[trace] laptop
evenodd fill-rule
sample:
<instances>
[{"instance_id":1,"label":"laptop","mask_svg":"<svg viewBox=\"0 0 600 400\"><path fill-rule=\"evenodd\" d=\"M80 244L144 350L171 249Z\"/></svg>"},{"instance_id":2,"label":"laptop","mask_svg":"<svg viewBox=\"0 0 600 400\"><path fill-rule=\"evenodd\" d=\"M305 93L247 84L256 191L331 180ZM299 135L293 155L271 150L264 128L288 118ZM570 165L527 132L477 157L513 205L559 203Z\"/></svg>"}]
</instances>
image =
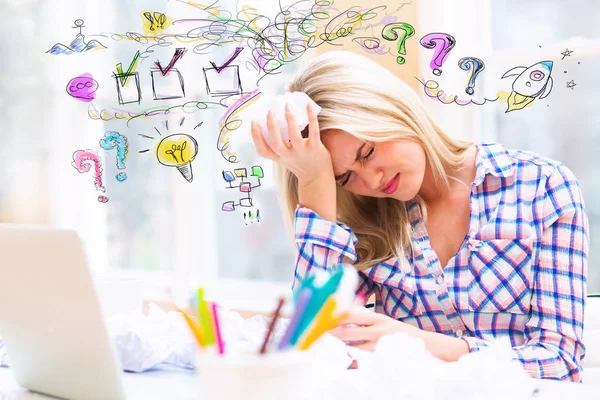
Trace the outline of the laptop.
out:
<instances>
[{"instance_id":1,"label":"laptop","mask_svg":"<svg viewBox=\"0 0 600 400\"><path fill-rule=\"evenodd\" d=\"M0 224L0 336L4 341L15 380L21 386L35 392L73 400L118 400L144 397L136 396L134 387L143 387L145 375L135 374L133 386L123 384L123 373L117 360L116 353L108 333L80 239L75 231L54 229L50 227Z\"/></svg>"}]
</instances>

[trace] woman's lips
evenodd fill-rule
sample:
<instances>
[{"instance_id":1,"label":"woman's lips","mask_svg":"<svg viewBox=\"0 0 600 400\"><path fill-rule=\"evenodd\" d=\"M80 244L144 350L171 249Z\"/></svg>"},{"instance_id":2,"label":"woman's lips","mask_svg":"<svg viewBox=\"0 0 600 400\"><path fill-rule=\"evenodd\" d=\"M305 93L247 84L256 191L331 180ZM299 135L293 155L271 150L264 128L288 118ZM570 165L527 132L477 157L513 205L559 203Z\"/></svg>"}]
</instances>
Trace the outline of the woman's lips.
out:
<instances>
[{"instance_id":1,"label":"woman's lips","mask_svg":"<svg viewBox=\"0 0 600 400\"><path fill-rule=\"evenodd\" d=\"M400 174L398 173L381 191L387 194L392 194L397 190L399 183L399 178Z\"/></svg>"}]
</instances>

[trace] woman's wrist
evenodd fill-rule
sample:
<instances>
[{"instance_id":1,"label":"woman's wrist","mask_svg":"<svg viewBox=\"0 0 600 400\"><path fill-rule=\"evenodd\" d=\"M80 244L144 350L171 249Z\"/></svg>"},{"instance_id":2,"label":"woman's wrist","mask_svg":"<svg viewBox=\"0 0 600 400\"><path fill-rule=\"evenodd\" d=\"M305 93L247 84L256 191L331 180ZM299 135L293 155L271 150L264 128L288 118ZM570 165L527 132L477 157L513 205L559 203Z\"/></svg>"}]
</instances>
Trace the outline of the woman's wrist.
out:
<instances>
[{"instance_id":1,"label":"woman's wrist","mask_svg":"<svg viewBox=\"0 0 600 400\"><path fill-rule=\"evenodd\" d=\"M325 173L313 179L306 181L298 181L298 196L300 205L311 209L321 217L327 220L335 223L337 221L336 206L336 186L334 176Z\"/></svg>"},{"instance_id":2,"label":"woman's wrist","mask_svg":"<svg viewBox=\"0 0 600 400\"><path fill-rule=\"evenodd\" d=\"M458 361L459 358L470 352L469 346L467 342L461 339L435 332L426 331L416 328L414 335L424 340L426 347L434 356L443 361L451 362Z\"/></svg>"}]
</instances>

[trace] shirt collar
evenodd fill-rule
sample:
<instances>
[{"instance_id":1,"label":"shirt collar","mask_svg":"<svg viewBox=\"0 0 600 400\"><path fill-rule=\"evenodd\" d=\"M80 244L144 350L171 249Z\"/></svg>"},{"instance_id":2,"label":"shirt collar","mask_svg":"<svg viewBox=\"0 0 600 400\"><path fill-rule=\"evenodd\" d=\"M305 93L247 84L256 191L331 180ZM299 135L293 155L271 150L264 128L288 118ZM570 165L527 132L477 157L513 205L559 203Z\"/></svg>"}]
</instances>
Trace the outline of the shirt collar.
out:
<instances>
[{"instance_id":1,"label":"shirt collar","mask_svg":"<svg viewBox=\"0 0 600 400\"><path fill-rule=\"evenodd\" d=\"M486 175L490 174L497 177L503 177L505 178L514 175L516 171L516 166L512 157L506 149L501 144L495 143L482 143L477 145L478 148L476 166L476 175L474 183L478 187L484 180Z\"/></svg>"}]
</instances>

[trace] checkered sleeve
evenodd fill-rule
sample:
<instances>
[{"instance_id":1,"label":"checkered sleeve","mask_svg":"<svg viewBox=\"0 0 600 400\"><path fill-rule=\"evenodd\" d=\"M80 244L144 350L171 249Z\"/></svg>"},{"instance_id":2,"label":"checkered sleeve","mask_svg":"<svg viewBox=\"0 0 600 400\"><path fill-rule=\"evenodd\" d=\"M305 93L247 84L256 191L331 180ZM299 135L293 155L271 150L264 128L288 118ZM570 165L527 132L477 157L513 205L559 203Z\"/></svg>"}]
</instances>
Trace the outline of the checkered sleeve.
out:
<instances>
[{"instance_id":1,"label":"checkered sleeve","mask_svg":"<svg viewBox=\"0 0 600 400\"><path fill-rule=\"evenodd\" d=\"M586 295L587 257L589 245L588 222L579 185L572 172L562 164L553 170L547 181L544 194L540 196L541 223L544 229L541 240L540 254L534 269L531 305L531 317L524 329L527 340L525 344L513 348L514 358L522 363L524 367L532 377L580 382L582 369L581 362L585 353L585 347L582 341L583 331L583 315ZM475 338L464 338L472 352L492 344L483 340Z\"/></svg>"},{"instance_id":2,"label":"checkered sleeve","mask_svg":"<svg viewBox=\"0 0 600 400\"><path fill-rule=\"evenodd\" d=\"M296 208L294 226L295 240L298 250L294 279L292 289L314 268L326 270L337 264L344 262L344 257L348 258L352 263L356 261L355 245L357 241L355 234L346 225L325 220L312 210L305 207L299 206ZM364 273L359 273L359 285L356 293L368 298L373 291L373 284Z\"/></svg>"}]
</instances>

